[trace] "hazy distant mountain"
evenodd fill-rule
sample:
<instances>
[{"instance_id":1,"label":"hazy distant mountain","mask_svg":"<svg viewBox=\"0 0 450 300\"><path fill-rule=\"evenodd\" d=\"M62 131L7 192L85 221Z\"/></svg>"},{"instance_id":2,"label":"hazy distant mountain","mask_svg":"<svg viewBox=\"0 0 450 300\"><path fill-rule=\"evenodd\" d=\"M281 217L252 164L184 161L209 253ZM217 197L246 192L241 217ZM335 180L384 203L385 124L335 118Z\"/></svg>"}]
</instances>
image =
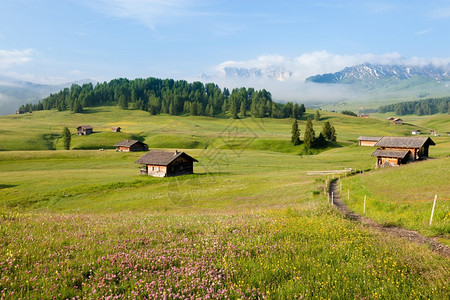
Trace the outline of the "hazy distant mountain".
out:
<instances>
[{"instance_id":1,"label":"hazy distant mountain","mask_svg":"<svg viewBox=\"0 0 450 300\"><path fill-rule=\"evenodd\" d=\"M36 84L31 82L18 80L10 77L0 75L0 113L1 115L14 113L20 105L27 103L35 103L52 93L55 93L66 87L70 87L74 83L81 85L93 81L88 79L57 85Z\"/></svg>"},{"instance_id":2,"label":"hazy distant mountain","mask_svg":"<svg viewBox=\"0 0 450 300\"><path fill-rule=\"evenodd\" d=\"M224 78L239 79L266 79L280 81L284 81L292 77L292 72L279 65L268 65L270 66L258 67L247 68L241 67L222 67L220 77ZM203 79L214 79L218 76L212 76L204 74L202 76Z\"/></svg>"},{"instance_id":3,"label":"hazy distant mountain","mask_svg":"<svg viewBox=\"0 0 450 300\"><path fill-rule=\"evenodd\" d=\"M335 73L331 73L312 76L307 78L305 82L324 83L373 83L391 81L398 81L407 80L417 76L425 79L436 80L448 79L450 75L450 66L437 66L433 65L421 66L385 65L373 65L369 63L345 68L341 71Z\"/></svg>"}]
</instances>

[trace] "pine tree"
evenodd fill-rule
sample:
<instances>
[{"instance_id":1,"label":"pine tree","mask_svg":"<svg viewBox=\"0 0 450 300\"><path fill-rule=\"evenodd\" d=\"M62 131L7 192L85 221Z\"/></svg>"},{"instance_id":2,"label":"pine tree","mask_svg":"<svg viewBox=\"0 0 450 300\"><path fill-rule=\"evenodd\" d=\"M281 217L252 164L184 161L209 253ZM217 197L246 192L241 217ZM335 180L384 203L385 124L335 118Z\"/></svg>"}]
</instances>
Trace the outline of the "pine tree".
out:
<instances>
[{"instance_id":1,"label":"pine tree","mask_svg":"<svg viewBox=\"0 0 450 300\"><path fill-rule=\"evenodd\" d=\"M63 145L65 150L69 150L70 149L71 139L71 135L70 130L66 127L65 126L62 133L63 141Z\"/></svg>"},{"instance_id":2,"label":"pine tree","mask_svg":"<svg viewBox=\"0 0 450 300\"><path fill-rule=\"evenodd\" d=\"M240 109L240 113L241 117L245 117L246 115L246 108L245 101L242 101L241 104Z\"/></svg>"},{"instance_id":3,"label":"pine tree","mask_svg":"<svg viewBox=\"0 0 450 300\"><path fill-rule=\"evenodd\" d=\"M74 114L75 113L83 113L83 108L80 102L81 101L76 100L73 109Z\"/></svg>"},{"instance_id":4,"label":"pine tree","mask_svg":"<svg viewBox=\"0 0 450 300\"><path fill-rule=\"evenodd\" d=\"M320 116L321 118L319 111L320 110L316 110L315 116L314 120L316 121L320 121Z\"/></svg>"},{"instance_id":5,"label":"pine tree","mask_svg":"<svg viewBox=\"0 0 450 300\"><path fill-rule=\"evenodd\" d=\"M304 136L304 140L305 148L309 150L314 143L315 137L315 133L313 128L313 124L310 118L308 117L307 119L305 131Z\"/></svg>"},{"instance_id":6,"label":"pine tree","mask_svg":"<svg viewBox=\"0 0 450 300\"><path fill-rule=\"evenodd\" d=\"M294 119L294 122L292 126L292 130L291 132L292 134L291 139L291 143L295 146L299 145L301 143L300 136L300 130L298 128L298 123L296 119Z\"/></svg>"},{"instance_id":7,"label":"pine tree","mask_svg":"<svg viewBox=\"0 0 450 300\"><path fill-rule=\"evenodd\" d=\"M331 129L331 136L330 141L336 141L336 132L334 126L332 126Z\"/></svg>"},{"instance_id":8,"label":"pine tree","mask_svg":"<svg viewBox=\"0 0 450 300\"><path fill-rule=\"evenodd\" d=\"M332 126L331 126L329 121L326 121L323 126L322 133L326 140L331 141L332 139Z\"/></svg>"}]
</instances>

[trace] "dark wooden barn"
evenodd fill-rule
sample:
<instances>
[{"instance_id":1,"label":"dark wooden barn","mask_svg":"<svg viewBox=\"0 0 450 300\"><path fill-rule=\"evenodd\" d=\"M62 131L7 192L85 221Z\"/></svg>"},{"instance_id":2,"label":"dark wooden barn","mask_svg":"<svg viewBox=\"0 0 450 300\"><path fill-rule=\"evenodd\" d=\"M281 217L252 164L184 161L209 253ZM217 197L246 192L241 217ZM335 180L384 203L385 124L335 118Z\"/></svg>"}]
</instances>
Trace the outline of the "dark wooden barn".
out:
<instances>
[{"instance_id":1,"label":"dark wooden barn","mask_svg":"<svg viewBox=\"0 0 450 300\"><path fill-rule=\"evenodd\" d=\"M387 166L396 166L418 160L428 158L429 152L429 146L433 146L436 144L428 137L383 137L373 146L378 147L371 155L377 157L376 167Z\"/></svg>"},{"instance_id":2,"label":"dark wooden barn","mask_svg":"<svg viewBox=\"0 0 450 300\"><path fill-rule=\"evenodd\" d=\"M120 132L121 131L121 127L111 127L110 130L111 128L111 132Z\"/></svg>"},{"instance_id":3,"label":"dark wooden barn","mask_svg":"<svg viewBox=\"0 0 450 300\"><path fill-rule=\"evenodd\" d=\"M114 145L116 147L116 151L128 152L147 151L148 151L148 145L144 143L137 140L122 140L122 141Z\"/></svg>"},{"instance_id":4,"label":"dark wooden barn","mask_svg":"<svg viewBox=\"0 0 450 300\"><path fill-rule=\"evenodd\" d=\"M189 174L193 174L193 163L198 161L185 153L177 151L173 152L152 150L135 162L141 164L140 175L148 175L156 177L166 177L182 175Z\"/></svg>"},{"instance_id":5,"label":"dark wooden barn","mask_svg":"<svg viewBox=\"0 0 450 300\"><path fill-rule=\"evenodd\" d=\"M93 127L89 125L82 125L77 127L77 135L88 135L93 133Z\"/></svg>"}]
</instances>

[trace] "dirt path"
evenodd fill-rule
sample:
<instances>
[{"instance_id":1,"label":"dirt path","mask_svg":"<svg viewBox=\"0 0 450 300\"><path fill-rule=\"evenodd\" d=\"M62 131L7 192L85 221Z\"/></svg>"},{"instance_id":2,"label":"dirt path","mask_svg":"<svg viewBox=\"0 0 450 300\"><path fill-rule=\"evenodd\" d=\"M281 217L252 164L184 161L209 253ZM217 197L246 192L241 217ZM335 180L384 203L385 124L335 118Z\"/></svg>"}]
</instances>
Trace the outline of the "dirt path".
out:
<instances>
[{"instance_id":1,"label":"dirt path","mask_svg":"<svg viewBox=\"0 0 450 300\"><path fill-rule=\"evenodd\" d=\"M442 244L429 237L426 237L414 231L398 227L386 227L379 224L368 218L362 216L350 210L347 206L341 199L339 196L337 185L338 180L335 180L330 183L330 195L333 191L333 201L335 206L348 218L355 221L368 225L373 228L382 232L394 235L401 238L418 243L423 244L429 245L432 250L446 257L446 258L450 258L450 247Z\"/></svg>"}]
</instances>

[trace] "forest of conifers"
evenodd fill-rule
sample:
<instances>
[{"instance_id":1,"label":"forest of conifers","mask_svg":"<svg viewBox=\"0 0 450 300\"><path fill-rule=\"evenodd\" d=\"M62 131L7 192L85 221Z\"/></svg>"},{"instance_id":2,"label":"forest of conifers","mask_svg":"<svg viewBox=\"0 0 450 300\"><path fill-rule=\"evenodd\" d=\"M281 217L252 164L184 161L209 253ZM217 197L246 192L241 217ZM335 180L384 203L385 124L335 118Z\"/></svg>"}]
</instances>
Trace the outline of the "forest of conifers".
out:
<instances>
[{"instance_id":1,"label":"forest of conifers","mask_svg":"<svg viewBox=\"0 0 450 300\"><path fill-rule=\"evenodd\" d=\"M437 113L449 113L449 107L450 97L444 97L442 98L433 98L421 100L405 102L394 104L382 106L378 108L378 112L382 113L389 112L393 112L397 115L405 115L409 114L424 115L429 115Z\"/></svg>"},{"instance_id":2,"label":"forest of conifers","mask_svg":"<svg viewBox=\"0 0 450 300\"><path fill-rule=\"evenodd\" d=\"M83 113L83 108L99 106L118 106L124 109L137 109L146 111L154 115L162 113L174 115L200 115L215 117L227 115L232 118L249 115L258 118L270 117L275 118L301 117L305 111L304 104L299 105L289 102L285 104L274 103L270 93L264 89L258 91L251 88L236 88L229 92L228 88L221 89L214 83L204 84L200 82L189 83L183 80L151 78L129 80L124 78L111 80L110 82L97 83L94 87L92 83L80 85L75 84L47 97L35 104L22 105L19 109L25 112L40 110L58 109L60 111L69 110L79 113Z\"/></svg>"}]
</instances>

